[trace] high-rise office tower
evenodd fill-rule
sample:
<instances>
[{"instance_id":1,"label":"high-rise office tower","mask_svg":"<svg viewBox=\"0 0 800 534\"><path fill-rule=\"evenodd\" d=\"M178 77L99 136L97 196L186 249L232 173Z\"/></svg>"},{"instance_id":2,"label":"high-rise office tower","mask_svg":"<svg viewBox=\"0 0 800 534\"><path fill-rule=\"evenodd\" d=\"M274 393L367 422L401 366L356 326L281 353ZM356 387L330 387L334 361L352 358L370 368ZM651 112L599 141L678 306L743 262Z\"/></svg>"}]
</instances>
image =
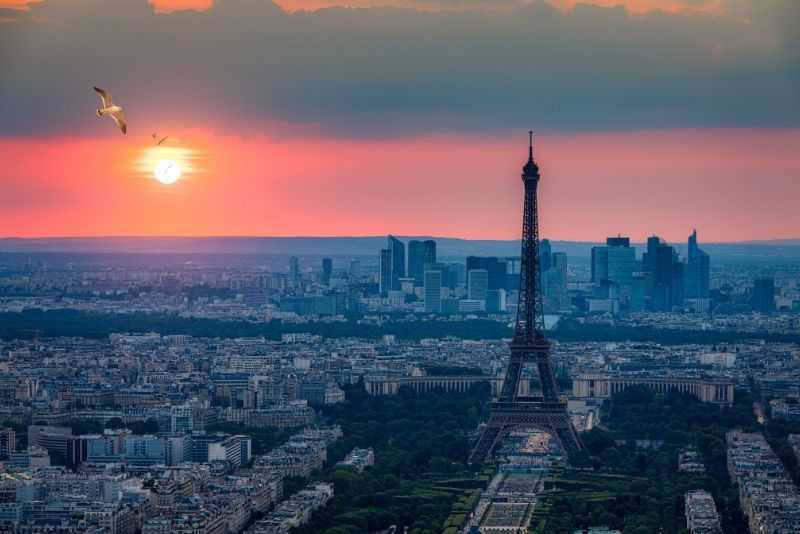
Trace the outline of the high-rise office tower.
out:
<instances>
[{"instance_id":1,"label":"high-rise office tower","mask_svg":"<svg viewBox=\"0 0 800 534\"><path fill-rule=\"evenodd\" d=\"M608 237L605 247L593 247L591 255L592 263L592 281L598 283L604 279L621 285L629 282L635 270L635 248L630 247L629 237Z\"/></svg>"},{"instance_id":2,"label":"high-rise office tower","mask_svg":"<svg viewBox=\"0 0 800 534\"><path fill-rule=\"evenodd\" d=\"M635 248L630 246L630 238L618 236L606 238L606 246L593 247L591 253L591 272L592 280L596 285L594 293L596 298L603 299L618 299L620 305L629 309L633 294L634 274L636 269Z\"/></svg>"},{"instance_id":3,"label":"high-rise office tower","mask_svg":"<svg viewBox=\"0 0 800 534\"><path fill-rule=\"evenodd\" d=\"M426 263L424 266L424 271L437 271L441 272L441 285L446 288L453 289L456 287L456 274L451 268L453 264L435 263Z\"/></svg>"},{"instance_id":4,"label":"high-rise office tower","mask_svg":"<svg viewBox=\"0 0 800 534\"><path fill-rule=\"evenodd\" d=\"M442 300L441 296L442 280L442 272L439 270L426 270L423 275L424 293L424 308L426 313L441 313L442 309Z\"/></svg>"},{"instance_id":5,"label":"high-rise office tower","mask_svg":"<svg viewBox=\"0 0 800 534\"><path fill-rule=\"evenodd\" d=\"M392 278L392 290L400 290L400 279L405 277L405 265L406 261L405 256L405 246L401 241L390 235L388 238L388 247L391 252L391 262L392 270L391 274Z\"/></svg>"},{"instance_id":6,"label":"high-rise office tower","mask_svg":"<svg viewBox=\"0 0 800 534\"><path fill-rule=\"evenodd\" d=\"M655 248L652 260L653 270L653 286L651 304L651 309L655 311L662 311L669 310L671 306L670 296L671 292L672 272L672 267L675 262L676 251L672 247L665 244L660 244Z\"/></svg>"},{"instance_id":7,"label":"high-rise office tower","mask_svg":"<svg viewBox=\"0 0 800 534\"><path fill-rule=\"evenodd\" d=\"M642 266L644 271L650 272L654 271L654 265L656 252L656 248L660 245L667 243L661 238L655 235L648 238L646 251L643 253Z\"/></svg>"},{"instance_id":8,"label":"high-rise office tower","mask_svg":"<svg viewBox=\"0 0 800 534\"><path fill-rule=\"evenodd\" d=\"M551 264L549 269L541 274L542 292L546 312L555 312L568 311L570 307L570 301L567 289L567 254L562 252L551 253Z\"/></svg>"},{"instance_id":9,"label":"high-rise office tower","mask_svg":"<svg viewBox=\"0 0 800 534\"><path fill-rule=\"evenodd\" d=\"M472 270L481 269L486 270L488 274L488 289L496 290L497 289L506 289L507 277L507 265L505 261L501 261L496 257L487 257L469 256L466 260L466 269L467 273Z\"/></svg>"},{"instance_id":10,"label":"high-rise office tower","mask_svg":"<svg viewBox=\"0 0 800 534\"><path fill-rule=\"evenodd\" d=\"M497 290L486 290L485 309L488 312L493 313L506 311L506 291L502 289Z\"/></svg>"},{"instance_id":11,"label":"high-rise office tower","mask_svg":"<svg viewBox=\"0 0 800 534\"><path fill-rule=\"evenodd\" d=\"M762 312L769 312L775 310L775 282L773 277L759 277L754 280L753 293L753 306L754 310Z\"/></svg>"},{"instance_id":12,"label":"high-rise office tower","mask_svg":"<svg viewBox=\"0 0 800 534\"><path fill-rule=\"evenodd\" d=\"M487 270L483 269L472 269L467 272L467 283L468 295L470 300L485 300L487 290L489 290L489 274Z\"/></svg>"},{"instance_id":13,"label":"high-rise office tower","mask_svg":"<svg viewBox=\"0 0 800 534\"><path fill-rule=\"evenodd\" d=\"M684 269L684 298L691 299L702 298L704 299L709 297L710 274L710 259L708 255L697 246L697 233L695 229L688 239L688 255L687 262Z\"/></svg>"},{"instance_id":14,"label":"high-rise office tower","mask_svg":"<svg viewBox=\"0 0 800 534\"><path fill-rule=\"evenodd\" d=\"M506 285L506 289L508 290L519 287L519 278L520 258L516 257L508 257L505 259L507 266ZM541 247L540 249L540 255L541 253Z\"/></svg>"},{"instance_id":15,"label":"high-rise office tower","mask_svg":"<svg viewBox=\"0 0 800 534\"><path fill-rule=\"evenodd\" d=\"M567 270L567 265L568 261L567 254L562 252L556 252L551 255L552 259L551 268Z\"/></svg>"},{"instance_id":16,"label":"high-rise office tower","mask_svg":"<svg viewBox=\"0 0 800 534\"><path fill-rule=\"evenodd\" d=\"M669 311L675 306L681 305L683 300L683 264L679 262L677 253L673 247L660 240L652 252L648 251L648 257L649 265L653 268L650 272L652 283L650 287L650 309L654 311ZM650 239L647 244L650 245Z\"/></svg>"},{"instance_id":17,"label":"high-rise office tower","mask_svg":"<svg viewBox=\"0 0 800 534\"><path fill-rule=\"evenodd\" d=\"M379 288L380 294L385 297L392 288L391 249L381 249L380 254Z\"/></svg>"},{"instance_id":18,"label":"high-rise office tower","mask_svg":"<svg viewBox=\"0 0 800 534\"><path fill-rule=\"evenodd\" d=\"M329 285L332 274L332 258L323 258L322 263L322 283L325 285Z\"/></svg>"},{"instance_id":19,"label":"high-rise office tower","mask_svg":"<svg viewBox=\"0 0 800 534\"><path fill-rule=\"evenodd\" d=\"M408 244L408 278L415 278L415 285L420 288L423 284L424 264L436 263L436 245L435 241L431 240L420 241L416 240L411 240Z\"/></svg>"},{"instance_id":20,"label":"high-rise office tower","mask_svg":"<svg viewBox=\"0 0 800 534\"><path fill-rule=\"evenodd\" d=\"M608 280L608 253L609 247L593 247L591 251L591 281L595 283L599 283L604 280Z\"/></svg>"},{"instance_id":21,"label":"high-rise office tower","mask_svg":"<svg viewBox=\"0 0 800 534\"><path fill-rule=\"evenodd\" d=\"M300 280L300 275L299 262L297 257L292 256L289 261L290 279L291 281L296 282Z\"/></svg>"},{"instance_id":22,"label":"high-rise office tower","mask_svg":"<svg viewBox=\"0 0 800 534\"><path fill-rule=\"evenodd\" d=\"M380 255L380 288L381 294L386 295L389 291L400 290L400 279L405 277L405 247L403 243L394 236L388 235L388 249L382 249Z\"/></svg>"},{"instance_id":23,"label":"high-rise office tower","mask_svg":"<svg viewBox=\"0 0 800 534\"><path fill-rule=\"evenodd\" d=\"M449 282L443 282L446 287L453 289L466 283L466 271L464 263L448 263L447 265L449 273Z\"/></svg>"},{"instance_id":24,"label":"high-rise office tower","mask_svg":"<svg viewBox=\"0 0 800 534\"><path fill-rule=\"evenodd\" d=\"M647 308L654 311L670 311L673 307L682 305L684 297L684 264L679 261L677 251L658 236L651 236L647 242L647 251L643 255L642 266L645 279L645 299Z\"/></svg>"},{"instance_id":25,"label":"high-rise office tower","mask_svg":"<svg viewBox=\"0 0 800 534\"><path fill-rule=\"evenodd\" d=\"M623 237L619 235L616 237L608 237L606 241L606 245L610 247L630 247L630 239L627 237Z\"/></svg>"},{"instance_id":26,"label":"high-rise office tower","mask_svg":"<svg viewBox=\"0 0 800 534\"><path fill-rule=\"evenodd\" d=\"M544 272L550 269L552 265L552 249L551 244L548 239L541 239L539 243L539 250L541 267L541 271Z\"/></svg>"}]
</instances>

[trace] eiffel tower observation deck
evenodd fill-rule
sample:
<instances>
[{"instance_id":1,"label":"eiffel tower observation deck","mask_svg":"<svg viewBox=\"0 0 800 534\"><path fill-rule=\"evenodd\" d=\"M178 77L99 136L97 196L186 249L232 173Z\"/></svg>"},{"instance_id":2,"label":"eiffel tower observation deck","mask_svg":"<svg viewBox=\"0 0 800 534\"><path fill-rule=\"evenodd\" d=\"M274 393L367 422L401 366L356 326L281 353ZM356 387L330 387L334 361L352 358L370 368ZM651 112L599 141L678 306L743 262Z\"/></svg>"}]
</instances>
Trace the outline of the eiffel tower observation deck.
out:
<instances>
[{"instance_id":1,"label":"eiffel tower observation deck","mask_svg":"<svg viewBox=\"0 0 800 534\"><path fill-rule=\"evenodd\" d=\"M519 296L514 335L509 347L511 352L502 388L499 395L492 403L489 419L480 429L480 434L469 460L470 465L480 465L489 459L502 439L514 430L528 429L546 431L558 441L567 454L571 455L582 448L582 443L571 422L567 409L566 399L560 395L549 352L550 347L545 332L539 248L537 187L540 178L538 166L533 158L532 132L529 132L530 138L528 159L522 169L522 180L524 184L524 202ZM536 365L541 385L541 395L519 395L520 385L524 364Z\"/></svg>"}]
</instances>

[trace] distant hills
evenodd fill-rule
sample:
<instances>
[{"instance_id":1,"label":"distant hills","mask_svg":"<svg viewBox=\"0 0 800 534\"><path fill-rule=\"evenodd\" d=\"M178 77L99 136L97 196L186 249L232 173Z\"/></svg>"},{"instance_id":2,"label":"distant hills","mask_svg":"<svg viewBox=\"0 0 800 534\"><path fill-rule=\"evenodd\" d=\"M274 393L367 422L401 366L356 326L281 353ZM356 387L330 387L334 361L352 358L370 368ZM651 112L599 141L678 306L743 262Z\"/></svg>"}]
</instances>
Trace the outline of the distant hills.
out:
<instances>
[{"instance_id":1,"label":"distant hills","mask_svg":"<svg viewBox=\"0 0 800 534\"><path fill-rule=\"evenodd\" d=\"M377 257L378 251L386 246L386 236L365 236L361 237L108 237L0 238L0 254L41 253L96 254L225 254L271 256L334 257ZM713 263L724 264L759 264L800 265L800 238L732 243L701 243L701 247L710 255ZM520 240L473 240L445 237L415 236L396 236L406 242L412 239L434 239L437 243L438 257L448 260L458 260L470 255L501 256L520 256ZM553 251L567 252L571 262L582 263L589 261L591 248L601 243L565 241L552 241ZM681 252L685 252L686 243L672 243ZM639 255L645 249L644 244L635 244Z\"/></svg>"}]
</instances>

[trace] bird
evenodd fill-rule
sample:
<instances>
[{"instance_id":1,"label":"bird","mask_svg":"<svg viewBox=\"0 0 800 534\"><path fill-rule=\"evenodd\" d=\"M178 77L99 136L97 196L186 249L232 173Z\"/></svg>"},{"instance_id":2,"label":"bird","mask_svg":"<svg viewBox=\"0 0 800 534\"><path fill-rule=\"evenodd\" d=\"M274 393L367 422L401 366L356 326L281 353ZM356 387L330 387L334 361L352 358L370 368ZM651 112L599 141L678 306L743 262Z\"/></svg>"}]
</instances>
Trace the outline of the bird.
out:
<instances>
[{"instance_id":1,"label":"bird","mask_svg":"<svg viewBox=\"0 0 800 534\"><path fill-rule=\"evenodd\" d=\"M111 116L120 128L123 134L126 134L127 128L125 118L121 111L121 107L114 105L111 95L107 92L97 87L93 87L96 92L100 95L103 105L103 109L97 109L97 114L101 117L105 115Z\"/></svg>"},{"instance_id":2,"label":"bird","mask_svg":"<svg viewBox=\"0 0 800 534\"><path fill-rule=\"evenodd\" d=\"M160 146L165 140L169 138L169 136L163 136L156 144L156 146ZM151 134L151 136L155 141L157 138L157 133L155 132Z\"/></svg>"}]
</instances>

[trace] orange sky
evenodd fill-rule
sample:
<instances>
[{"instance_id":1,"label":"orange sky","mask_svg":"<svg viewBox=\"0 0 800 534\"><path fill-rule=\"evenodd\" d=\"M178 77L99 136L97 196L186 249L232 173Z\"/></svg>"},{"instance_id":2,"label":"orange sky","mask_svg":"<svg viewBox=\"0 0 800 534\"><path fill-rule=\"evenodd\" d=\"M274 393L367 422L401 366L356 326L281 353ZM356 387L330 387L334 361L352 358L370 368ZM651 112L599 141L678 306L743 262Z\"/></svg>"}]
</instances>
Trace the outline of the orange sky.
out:
<instances>
[{"instance_id":1,"label":"orange sky","mask_svg":"<svg viewBox=\"0 0 800 534\"><path fill-rule=\"evenodd\" d=\"M231 138L209 131L183 131L178 143L200 156L193 164L198 169L172 186L162 186L137 169L141 153L151 145L112 135L106 138L0 139L0 159L7 165L0 183L0 226L3 236L158 235L434 235L473 238L516 238L519 233L521 198L520 170L526 155L526 133L490 136L429 136L383 141L319 138L300 138L278 141L261 137ZM696 226L706 242L797 237L800 215L797 207L800 130L665 130L618 133L547 133L537 136L536 152L543 176L541 186L542 235L555 239L594 240L621 233L638 240L655 233L670 240L682 240Z\"/></svg>"},{"instance_id":2,"label":"orange sky","mask_svg":"<svg viewBox=\"0 0 800 534\"><path fill-rule=\"evenodd\" d=\"M558 240L599 240L622 232L637 241L654 234L680 242L696 227L705 242L799 237L800 101L796 74L800 59L794 26L799 4L726 3L732 13L719 15L724 0L592 0L600 6L623 4L635 14L655 7L679 12L699 8L713 15L627 15L624 10L584 7L561 13L540 4L513 12L433 13L392 9L322 11L289 15L264 0L227 0L202 13L155 14L144 0L117 1L115 10L97 10L107 0L52 0L36 4L19 0L0 0L0 5L32 6L30 15L1 13L0 59L0 236L177 235L420 235L512 239L519 236L521 198L520 169L525 159L528 126L537 129L536 152L543 174L541 235ZM480 0L280 0L287 10L328 5L405 5L420 8L483 6ZM130 129L124 137L110 119L96 117L95 84L111 91L128 116ZM151 173L159 159L177 159L185 174L172 186L157 184ZM214 0L150 0L156 10L208 9ZM157 150L148 135L155 129L171 139ZM571 10L578 0L552 0L560 9ZM495 1L509 10L517 1Z\"/></svg>"}]
</instances>

